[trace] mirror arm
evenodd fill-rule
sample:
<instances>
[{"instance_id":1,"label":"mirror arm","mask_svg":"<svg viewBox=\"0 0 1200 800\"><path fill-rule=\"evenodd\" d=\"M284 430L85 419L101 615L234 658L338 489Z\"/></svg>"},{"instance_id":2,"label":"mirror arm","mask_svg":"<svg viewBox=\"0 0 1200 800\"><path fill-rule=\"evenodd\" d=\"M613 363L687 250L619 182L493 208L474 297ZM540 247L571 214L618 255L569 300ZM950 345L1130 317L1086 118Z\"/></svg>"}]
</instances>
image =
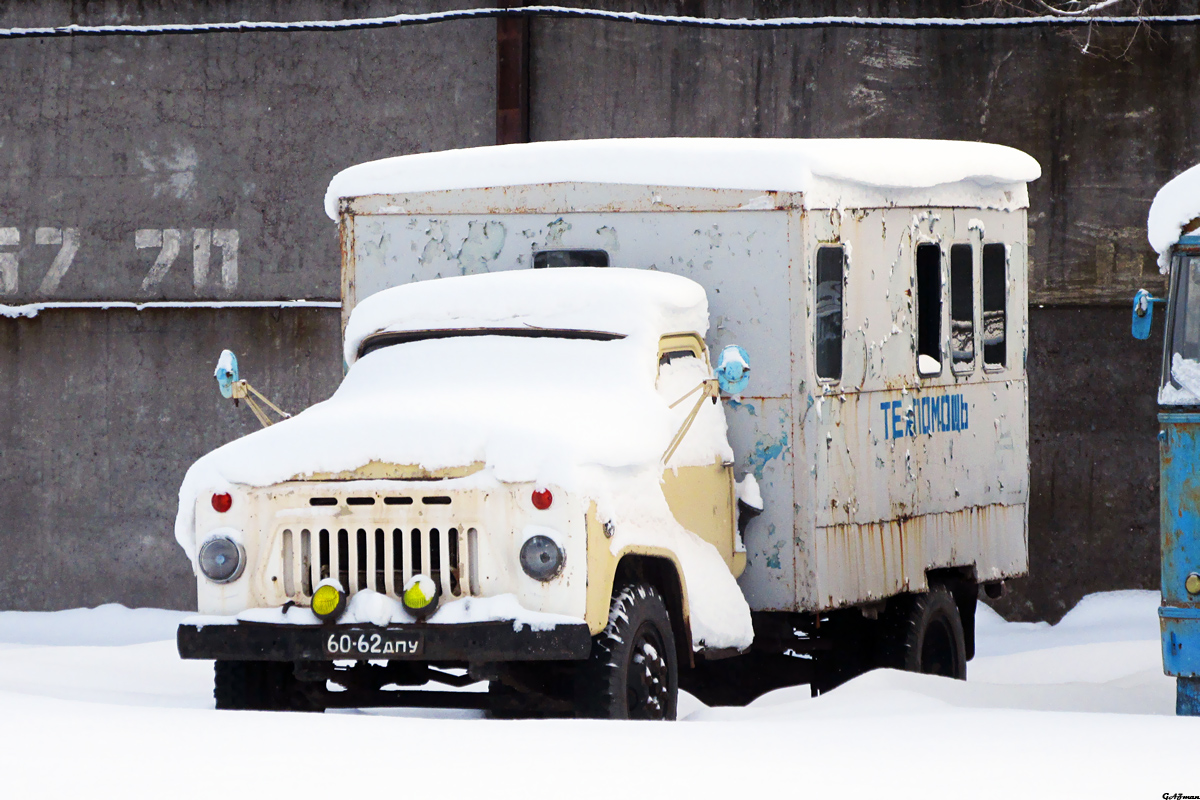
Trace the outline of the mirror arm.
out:
<instances>
[{"instance_id":1,"label":"mirror arm","mask_svg":"<svg viewBox=\"0 0 1200 800\"><path fill-rule=\"evenodd\" d=\"M671 441L662 458L662 463L664 467L678 448L687 432L688 432L705 400L711 398L714 403L719 395L719 386L716 378L706 379L669 406L673 409L697 391L703 389L697 400Z\"/></svg>"},{"instance_id":2,"label":"mirror arm","mask_svg":"<svg viewBox=\"0 0 1200 800\"><path fill-rule=\"evenodd\" d=\"M239 380L232 384L231 398L236 402L241 399L245 399L255 416L264 427L271 426L273 422L255 399L260 400L283 419L291 418L290 414L281 409L245 380Z\"/></svg>"}]
</instances>

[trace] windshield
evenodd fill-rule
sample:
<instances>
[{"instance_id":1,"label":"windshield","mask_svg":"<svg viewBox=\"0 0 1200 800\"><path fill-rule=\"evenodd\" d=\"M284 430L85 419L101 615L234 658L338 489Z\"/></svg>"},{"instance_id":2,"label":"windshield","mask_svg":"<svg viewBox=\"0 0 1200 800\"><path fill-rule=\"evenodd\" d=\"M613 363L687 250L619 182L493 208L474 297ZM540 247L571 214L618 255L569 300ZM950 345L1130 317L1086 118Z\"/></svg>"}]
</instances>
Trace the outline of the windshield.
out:
<instances>
[{"instance_id":1,"label":"windshield","mask_svg":"<svg viewBox=\"0 0 1200 800\"><path fill-rule=\"evenodd\" d=\"M1185 404L1200 404L1200 253L1177 252L1172 259L1172 288L1160 398L1160 403L1176 405Z\"/></svg>"},{"instance_id":2,"label":"windshield","mask_svg":"<svg viewBox=\"0 0 1200 800\"><path fill-rule=\"evenodd\" d=\"M382 332L366 337L359 349L359 358L381 348L397 344L437 339L485 336L496 336L529 338L578 339L598 341L609 341L626 338L623 334L597 331L527 327L525 328L493 328L445 329L413 331Z\"/></svg>"}]
</instances>

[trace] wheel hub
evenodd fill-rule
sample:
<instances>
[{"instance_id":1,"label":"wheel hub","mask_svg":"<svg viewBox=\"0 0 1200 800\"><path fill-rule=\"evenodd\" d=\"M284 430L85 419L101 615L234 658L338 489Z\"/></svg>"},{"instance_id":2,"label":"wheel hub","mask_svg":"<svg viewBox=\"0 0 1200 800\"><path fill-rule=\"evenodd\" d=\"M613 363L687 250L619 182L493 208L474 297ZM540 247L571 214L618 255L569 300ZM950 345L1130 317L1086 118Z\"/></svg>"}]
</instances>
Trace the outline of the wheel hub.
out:
<instances>
[{"instance_id":1,"label":"wheel hub","mask_svg":"<svg viewBox=\"0 0 1200 800\"><path fill-rule=\"evenodd\" d=\"M636 632L631 652L631 658L626 682L629 719L660 720L666 718L669 701L669 668L664 653L664 644L655 626L644 623Z\"/></svg>"}]
</instances>

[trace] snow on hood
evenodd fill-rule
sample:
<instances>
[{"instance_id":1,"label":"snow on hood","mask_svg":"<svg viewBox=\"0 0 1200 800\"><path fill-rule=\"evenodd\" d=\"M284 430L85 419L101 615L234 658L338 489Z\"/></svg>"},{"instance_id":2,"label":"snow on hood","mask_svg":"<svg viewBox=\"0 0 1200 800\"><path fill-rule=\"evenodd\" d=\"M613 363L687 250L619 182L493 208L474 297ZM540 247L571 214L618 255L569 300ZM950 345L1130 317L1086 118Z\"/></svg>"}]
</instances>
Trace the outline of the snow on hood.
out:
<instances>
[{"instance_id":1,"label":"snow on hood","mask_svg":"<svg viewBox=\"0 0 1200 800\"><path fill-rule=\"evenodd\" d=\"M375 294L354 310L347 331L349 372L333 396L284 421L231 442L199 459L189 470L181 488L176 534L186 551L193 553L192 515L196 496L235 485L264 486L317 473L352 471L373 461L438 469L484 463L490 480L542 483L597 496L596 479L584 477L588 470L662 470L659 461L691 405L668 406L703 377L697 374L663 394L656 389L658 337L664 332L693 331L703 334L708 322L705 290L687 278L649 271L606 269L560 269L476 275L409 284ZM604 329L624 337L606 340L496 335L435 338L388 345L355 360L356 342L378 330L529 327ZM700 413L719 416L708 425L695 425L671 461L672 467L732 460L721 407L705 403Z\"/></svg>"},{"instance_id":2,"label":"snow on hood","mask_svg":"<svg viewBox=\"0 0 1200 800\"><path fill-rule=\"evenodd\" d=\"M707 298L703 287L689 279L659 271L609 268L565 268L561 269L517 270L416 282L384 290L364 299L355 309L346 328L344 352L345 363L354 364L363 340L374 333L459 329L530 328L563 329L612 333L636 339L653 348L664 333L695 332L705 336L708 324Z\"/></svg>"},{"instance_id":3,"label":"snow on hood","mask_svg":"<svg viewBox=\"0 0 1200 800\"><path fill-rule=\"evenodd\" d=\"M501 481L570 481L574 465L618 467L649 463L660 456L671 438L671 414L654 389L655 356L628 339L605 341L488 336L425 340L392 345L370 353L353 366L333 396L284 421L234 441L203 457L189 472L210 471L219 481L259 487L314 473L350 471L373 461L420 466L430 470L485 462Z\"/></svg>"},{"instance_id":4,"label":"snow on hood","mask_svg":"<svg viewBox=\"0 0 1200 800\"><path fill-rule=\"evenodd\" d=\"M1186 224L1200 216L1200 165L1196 165L1180 174L1162 186L1152 201L1147 220L1147 234L1149 243L1159 256L1158 263L1161 272L1165 274L1169 268L1169 250L1178 241Z\"/></svg>"},{"instance_id":5,"label":"snow on hood","mask_svg":"<svg viewBox=\"0 0 1200 800\"><path fill-rule=\"evenodd\" d=\"M1014 148L977 142L897 139L764 139L666 138L578 140L490 146L401 156L351 166L333 177L325 195L325 212L336 221L339 200L346 197L571 182L771 191L808 192L815 177L855 185L904 189L921 189L967 181L983 186L1026 183L1040 177L1040 167L1034 158Z\"/></svg>"}]
</instances>

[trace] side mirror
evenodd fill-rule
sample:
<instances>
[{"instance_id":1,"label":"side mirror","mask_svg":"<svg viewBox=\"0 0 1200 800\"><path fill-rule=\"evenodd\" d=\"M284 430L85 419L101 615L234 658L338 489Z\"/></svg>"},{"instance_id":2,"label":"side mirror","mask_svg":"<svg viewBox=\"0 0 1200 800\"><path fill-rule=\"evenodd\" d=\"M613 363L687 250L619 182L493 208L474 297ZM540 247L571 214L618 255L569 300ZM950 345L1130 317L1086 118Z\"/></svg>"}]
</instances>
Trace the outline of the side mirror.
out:
<instances>
[{"instance_id":1,"label":"side mirror","mask_svg":"<svg viewBox=\"0 0 1200 800\"><path fill-rule=\"evenodd\" d=\"M745 390L749 380L750 362L747 352L739 345L727 345L721 352L718 358L715 372L721 391L728 395L738 395Z\"/></svg>"},{"instance_id":2,"label":"side mirror","mask_svg":"<svg viewBox=\"0 0 1200 800\"><path fill-rule=\"evenodd\" d=\"M1153 315L1153 304L1165 301L1161 299L1152 297L1146 289L1139 289L1135 295L1133 302L1132 315L1132 334L1135 339L1144 340L1149 338Z\"/></svg>"},{"instance_id":3,"label":"side mirror","mask_svg":"<svg viewBox=\"0 0 1200 800\"><path fill-rule=\"evenodd\" d=\"M236 356L229 350L223 350L214 372L222 396L233 401L237 407L239 400L245 399L251 410L264 427L274 424L257 401L260 400L280 417L286 419L291 416L273 403L246 381L240 379Z\"/></svg>"},{"instance_id":4,"label":"side mirror","mask_svg":"<svg viewBox=\"0 0 1200 800\"><path fill-rule=\"evenodd\" d=\"M233 387L239 380L238 364L235 354L226 349L222 351L214 372L221 393L224 398L229 399L233 398Z\"/></svg>"}]
</instances>

